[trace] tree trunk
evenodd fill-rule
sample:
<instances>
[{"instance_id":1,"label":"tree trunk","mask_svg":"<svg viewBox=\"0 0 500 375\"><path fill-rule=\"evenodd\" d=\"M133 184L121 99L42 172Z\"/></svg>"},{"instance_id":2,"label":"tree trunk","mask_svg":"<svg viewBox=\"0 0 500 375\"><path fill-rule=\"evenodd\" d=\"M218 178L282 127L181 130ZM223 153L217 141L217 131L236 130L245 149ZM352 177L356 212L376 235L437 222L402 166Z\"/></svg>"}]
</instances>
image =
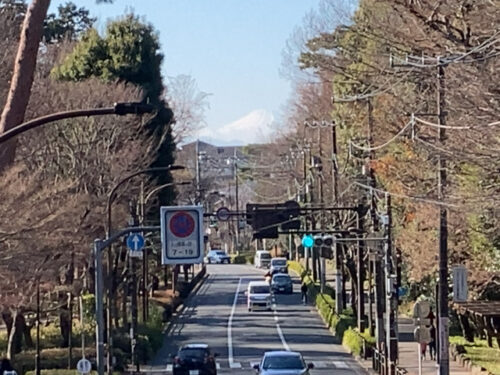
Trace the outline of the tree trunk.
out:
<instances>
[{"instance_id":1,"label":"tree trunk","mask_svg":"<svg viewBox=\"0 0 500 375\"><path fill-rule=\"evenodd\" d=\"M2 314L2 318L6 326L7 332L7 337L11 336L10 335L13 324L13 320L12 315L10 312L11 311L3 311Z\"/></svg>"},{"instance_id":2,"label":"tree trunk","mask_svg":"<svg viewBox=\"0 0 500 375\"><path fill-rule=\"evenodd\" d=\"M458 314L459 322L462 329L463 335L465 339L469 342L473 343L474 341L474 333L470 326L468 316L463 314Z\"/></svg>"},{"instance_id":3,"label":"tree trunk","mask_svg":"<svg viewBox=\"0 0 500 375\"><path fill-rule=\"evenodd\" d=\"M22 313L17 310L15 310L13 315L13 319L14 323L12 326L8 340L7 351L7 358L11 360L16 356L14 355L22 351L22 340L26 325L24 317Z\"/></svg>"},{"instance_id":4,"label":"tree trunk","mask_svg":"<svg viewBox=\"0 0 500 375\"><path fill-rule=\"evenodd\" d=\"M26 346L31 349L32 348L34 348L34 344L33 341L31 334L31 330L33 327L33 325L29 325L25 324L23 333Z\"/></svg>"},{"instance_id":5,"label":"tree trunk","mask_svg":"<svg viewBox=\"0 0 500 375\"><path fill-rule=\"evenodd\" d=\"M50 4L50 0L33 0L26 13L21 33L17 54L15 59L14 70L8 95L4 109L0 118L0 134L5 132L22 123L24 119L30 96L36 65L39 44L43 34L43 27L48 8ZM1 146L0 151L0 171L2 171L14 160L15 152L15 141L11 141Z\"/></svg>"}]
</instances>

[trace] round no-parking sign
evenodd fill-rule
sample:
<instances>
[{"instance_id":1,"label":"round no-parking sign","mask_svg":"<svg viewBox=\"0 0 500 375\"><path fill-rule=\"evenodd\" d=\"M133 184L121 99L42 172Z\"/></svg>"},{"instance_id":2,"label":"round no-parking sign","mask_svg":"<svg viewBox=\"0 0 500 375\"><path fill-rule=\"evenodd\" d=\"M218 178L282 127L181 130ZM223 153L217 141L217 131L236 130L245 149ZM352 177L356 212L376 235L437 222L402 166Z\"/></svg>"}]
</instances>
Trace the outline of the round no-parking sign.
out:
<instances>
[{"instance_id":1,"label":"round no-parking sign","mask_svg":"<svg viewBox=\"0 0 500 375\"><path fill-rule=\"evenodd\" d=\"M162 264L187 264L202 263L204 254L203 247L203 209L199 206L172 206L161 208L161 223L162 245Z\"/></svg>"},{"instance_id":2,"label":"round no-parking sign","mask_svg":"<svg viewBox=\"0 0 500 375\"><path fill-rule=\"evenodd\" d=\"M169 229L173 235L180 238L184 238L190 236L193 232L195 228L195 221L189 212L181 211L174 214L170 219Z\"/></svg>"}]
</instances>

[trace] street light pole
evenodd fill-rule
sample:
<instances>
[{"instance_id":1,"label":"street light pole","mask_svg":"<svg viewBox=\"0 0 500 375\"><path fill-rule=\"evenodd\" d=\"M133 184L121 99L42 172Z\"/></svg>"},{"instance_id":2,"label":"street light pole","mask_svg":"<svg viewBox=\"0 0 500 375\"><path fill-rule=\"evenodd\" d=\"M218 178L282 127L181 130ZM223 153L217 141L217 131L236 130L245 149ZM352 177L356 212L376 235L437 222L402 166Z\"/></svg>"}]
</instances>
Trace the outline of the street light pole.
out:
<instances>
[{"instance_id":1,"label":"street light pole","mask_svg":"<svg viewBox=\"0 0 500 375\"><path fill-rule=\"evenodd\" d=\"M116 193L119 187L121 186L131 179L139 175L162 171L167 171L183 169L186 167L178 165L168 165L170 166L150 168L139 170L126 176L116 183L108 195L106 212L107 210L107 216L106 237L109 238L112 234L112 204L116 198ZM107 362L108 374L112 374L112 324L111 301L113 296L111 272L112 273L112 252L108 250L107 269L108 278L107 283L107 314L106 318L107 322L107 341L108 349L106 358Z\"/></svg>"}]
</instances>

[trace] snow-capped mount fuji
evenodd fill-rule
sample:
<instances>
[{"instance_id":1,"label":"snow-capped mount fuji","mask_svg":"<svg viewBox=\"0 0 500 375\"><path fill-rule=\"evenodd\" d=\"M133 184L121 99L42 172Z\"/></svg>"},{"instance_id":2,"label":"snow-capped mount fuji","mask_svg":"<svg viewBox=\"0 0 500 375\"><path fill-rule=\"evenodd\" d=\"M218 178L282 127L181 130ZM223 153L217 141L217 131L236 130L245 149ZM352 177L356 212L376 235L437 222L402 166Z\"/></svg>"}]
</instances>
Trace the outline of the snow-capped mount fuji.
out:
<instances>
[{"instance_id":1,"label":"snow-capped mount fuji","mask_svg":"<svg viewBox=\"0 0 500 375\"><path fill-rule=\"evenodd\" d=\"M209 143L222 146L227 145L235 145L235 146L251 144L265 143L269 141L269 136L273 133L272 124L275 118L269 111L262 109L257 109L234 121L217 128L213 127L207 127L199 131L199 139Z\"/></svg>"}]
</instances>

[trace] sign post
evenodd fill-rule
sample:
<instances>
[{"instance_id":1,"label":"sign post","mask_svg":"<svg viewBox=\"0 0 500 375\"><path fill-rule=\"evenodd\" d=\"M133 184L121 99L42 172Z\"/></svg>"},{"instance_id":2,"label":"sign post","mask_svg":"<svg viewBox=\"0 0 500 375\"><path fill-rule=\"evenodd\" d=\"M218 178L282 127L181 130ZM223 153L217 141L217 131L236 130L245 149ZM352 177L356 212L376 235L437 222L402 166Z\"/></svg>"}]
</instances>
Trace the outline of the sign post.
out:
<instances>
[{"instance_id":1,"label":"sign post","mask_svg":"<svg viewBox=\"0 0 500 375\"><path fill-rule=\"evenodd\" d=\"M200 206L171 206L167 207L161 207L161 231L162 253L162 265L181 264L195 264L202 263L204 254L203 227L203 208Z\"/></svg>"}]
</instances>

